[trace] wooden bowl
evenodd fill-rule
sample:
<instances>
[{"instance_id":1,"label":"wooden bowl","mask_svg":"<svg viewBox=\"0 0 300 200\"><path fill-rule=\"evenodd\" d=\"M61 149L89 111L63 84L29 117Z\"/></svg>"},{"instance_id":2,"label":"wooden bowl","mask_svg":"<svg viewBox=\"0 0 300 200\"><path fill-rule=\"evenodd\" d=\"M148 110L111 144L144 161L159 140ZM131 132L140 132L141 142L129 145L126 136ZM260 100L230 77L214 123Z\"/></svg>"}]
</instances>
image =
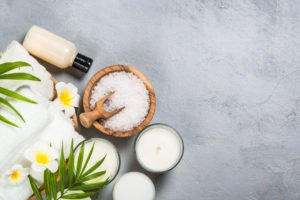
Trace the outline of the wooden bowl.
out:
<instances>
[{"instance_id":1,"label":"wooden bowl","mask_svg":"<svg viewBox=\"0 0 300 200\"><path fill-rule=\"evenodd\" d=\"M150 105L149 109L148 114L145 119L140 125L129 131L114 131L110 129L106 128L100 123L97 121L94 122L93 125L95 128L105 134L110 135L116 137L128 137L134 135L142 130L149 124L153 117L155 112L156 104L156 100L154 90L151 84L147 78L140 72L134 68L129 66L121 65L112 65L114 66L107 67L103 69L98 72L90 79L84 92L83 99L83 107L85 112L91 112L90 103L91 91L101 78L110 73L114 72L123 71L130 72L137 76L138 77L143 81L145 85L147 90L149 91Z\"/></svg>"}]
</instances>

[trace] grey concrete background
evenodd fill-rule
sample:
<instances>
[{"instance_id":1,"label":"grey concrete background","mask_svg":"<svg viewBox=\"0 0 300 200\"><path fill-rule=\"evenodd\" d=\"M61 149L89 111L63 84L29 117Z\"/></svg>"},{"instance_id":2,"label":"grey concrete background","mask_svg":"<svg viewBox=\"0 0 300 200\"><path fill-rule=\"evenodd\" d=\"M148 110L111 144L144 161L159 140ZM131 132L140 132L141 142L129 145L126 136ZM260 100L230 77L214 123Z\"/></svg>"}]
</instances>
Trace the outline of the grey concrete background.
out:
<instances>
[{"instance_id":1,"label":"grey concrete background","mask_svg":"<svg viewBox=\"0 0 300 200\"><path fill-rule=\"evenodd\" d=\"M157 191L157 200L211 200L215 199L232 200L300 200L300 114L300 3L295 0L211 0L111 0L107 1L93 0L39 0L35 1L9 0L2 0L0 8L0 46L2 50L13 39L21 41L28 28L34 24L40 25L75 42L82 53L89 55L96 60L89 74L83 75L73 70L60 71L48 65L48 69L60 80L69 81L77 85L82 92L90 77L103 67L118 63L131 65L142 71L151 80L157 95L157 111L153 122L162 122L172 125L181 132L185 142L186 151L183 160L177 168L166 174L158 176L147 173L155 183ZM133 150L134 137L126 139L117 139L104 136L93 129L81 131L83 135L109 138L117 146L121 154L122 165L119 175L134 170L145 172L136 163ZM104 190L103 199L110 200L112 184Z\"/></svg>"}]
</instances>

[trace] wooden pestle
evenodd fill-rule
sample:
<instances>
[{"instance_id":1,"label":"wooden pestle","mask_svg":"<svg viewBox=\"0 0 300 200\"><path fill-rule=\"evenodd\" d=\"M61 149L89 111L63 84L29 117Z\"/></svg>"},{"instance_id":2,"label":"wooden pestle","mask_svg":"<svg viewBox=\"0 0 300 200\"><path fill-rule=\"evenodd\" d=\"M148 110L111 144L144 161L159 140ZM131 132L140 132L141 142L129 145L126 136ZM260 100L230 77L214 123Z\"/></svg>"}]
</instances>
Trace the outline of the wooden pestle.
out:
<instances>
[{"instance_id":1,"label":"wooden pestle","mask_svg":"<svg viewBox=\"0 0 300 200\"><path fill-rule=\"evenodd\" d=\"M124 107L118 109L111 112L107 112L103 107L104 103L113 95L113 92L110 92L109 94L101 99L97 102L94 110L89 112L81 113L79 117L80 119L81 124L86 128L90 128L96 120L101 119L107 119L115 115L124 109Z\"/></svg>"}]
</instances>

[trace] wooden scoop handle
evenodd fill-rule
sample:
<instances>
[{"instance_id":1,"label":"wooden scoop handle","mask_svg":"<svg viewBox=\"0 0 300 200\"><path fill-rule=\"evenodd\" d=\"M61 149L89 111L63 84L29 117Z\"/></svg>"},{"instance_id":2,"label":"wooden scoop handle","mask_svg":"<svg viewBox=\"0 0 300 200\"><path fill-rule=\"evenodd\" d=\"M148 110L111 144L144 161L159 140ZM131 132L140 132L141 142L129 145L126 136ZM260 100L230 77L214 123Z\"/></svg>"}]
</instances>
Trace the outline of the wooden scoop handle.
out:
<instances>
[{"instance_id":1,"label":"wooden scoop handle","mask_svg":"<svg viewBox=\"0 0 300 200\"><path fill-rule=\"evenodd\" d=\"M117 114L123 110L125 108L123 107L110 112L107 112L103 107L104 103L113 95L113 92L110 92L108 95L101 99L96 103L96 108L92 111L80 114L80 116L79 116L81 124L86 128L90 128L97 119L107 119Z\"/></svg>"},{"instance_id":2,"label":"wooden scoop handle","mask_svg":"<svg viewBox=\"0 0 300 200\"><path fill-rule=\"evenodd\" d=\"M80 119L81 124L86 128L90 128L96 120L104 117L103 114L96 109L94 111L83 113L81 113L79 117Z\"/></svg>"}]
</instances>

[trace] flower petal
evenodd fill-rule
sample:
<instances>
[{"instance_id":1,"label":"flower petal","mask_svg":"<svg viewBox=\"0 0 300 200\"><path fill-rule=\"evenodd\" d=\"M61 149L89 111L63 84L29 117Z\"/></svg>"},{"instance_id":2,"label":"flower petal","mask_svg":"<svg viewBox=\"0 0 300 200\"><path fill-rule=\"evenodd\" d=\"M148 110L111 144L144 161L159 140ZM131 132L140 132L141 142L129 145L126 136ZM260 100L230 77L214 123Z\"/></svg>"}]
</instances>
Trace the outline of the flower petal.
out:
<instances>
[{"instance_id":1,"label":"flower petal","mask_svg":"<svg viewBox=\"0 0 300 200\"><path fill-rule=\"evenodd\" d=\"M42 166L38 165L34 163L33 163L31 167L30 174L30 175L40 183L43 183L44 171L46 168Z\"/></svg>"},{"instance_id":2,"label":"flower petal","mask_svg":"<svg viewBox=\"0 0 300 200\"><path fill-rule=\"evenodd\" d=\"M10 169L5 172L4 173L5 176L10 176L14 171L23 169L23 167L19 164L14 165L11 169Z\"/></svg>"},{"instance_id":3,"label":"flower petal","mask_svg":"<svg viewBox=\"0 0 300 200\"><path fill-rule=\"evenodd\" d=\"M53 147L49 149L50 155L50 160L52 161L56 159L58 159L59 155L58 151L54 148Z\"/></svg>"},{"instance_id":4,"label":"flower petal","mask_svg":"<svg viewBox=\"0 0 300 200\"><path fill-rule=\"evenodd\" d=\"M58 162L57 161L53 161L51 162L45 166L45 167L51 171L53 173L55 173L57 171L58 167Z\"/></svg>"},{"instance_id":5,"label":"flower petal","mask_svg":"<svg viewBox=\"0 0 300 200\"><path fill-rule=\"evenodd\" d=\"M66 107L65 110L65 114L67 117L71 117L74 113L75 115L75 108L73 107Z\"/></svg>"},{"instance_id":6,"label":"flower petal","mask_svg":"<svg viewBox=\"0 0 300 200\"><path fill-rule=\"evenodd\" d=\"M66 86L66 88L74 94L77 94L78 92L78 88L74 85L72 83L68 83Z\"/></svg>"},{"instance_id":7,"label":"flower petal","mask_svg":"<svg viewBox=\"0 0 300 200\"><path fill-rule=\"evenodd\" d=\"M56 98L53 103L54 107L57 108L57 109L62 111L63 109L64 111L64 106L63 105L60 101L59 98Z\"/></svg>"},{"instance_id":8,"label":"flower petal","mask_svg":"<svg viewBox=\"0 0 300 200\"><path fill-rule=\"evenodd\" d=\"M72 105L74 107L78 107L79 106L80 96L79 94L75 94L72 100L71 106Z\"/></svg>"},{"instance_id":9,"label":"flower petal","mask_svg":"<svg viewBox=\"0 0 300 200\"><path fill-rule=\"evenodd\" d=\"M24 154L25 159L26 159L31 162L32 162L36 159L34 159L35 155L34 157L35 153L33 149L34 148L29 148L31 149L27 149Z\"/></svg>"},{"instance_id":10,"label":"flower petal","mask_svg":"<svg viewBox=\"0 0 300 200\"><path fill-rule=\"evenodd\" d=\"M63 89L64 91L65 86L66 88L66 83L62 82L58 82L55 86L58 96L60 95L58 94L60 94Z\"/></svg>"}]
</instances>

